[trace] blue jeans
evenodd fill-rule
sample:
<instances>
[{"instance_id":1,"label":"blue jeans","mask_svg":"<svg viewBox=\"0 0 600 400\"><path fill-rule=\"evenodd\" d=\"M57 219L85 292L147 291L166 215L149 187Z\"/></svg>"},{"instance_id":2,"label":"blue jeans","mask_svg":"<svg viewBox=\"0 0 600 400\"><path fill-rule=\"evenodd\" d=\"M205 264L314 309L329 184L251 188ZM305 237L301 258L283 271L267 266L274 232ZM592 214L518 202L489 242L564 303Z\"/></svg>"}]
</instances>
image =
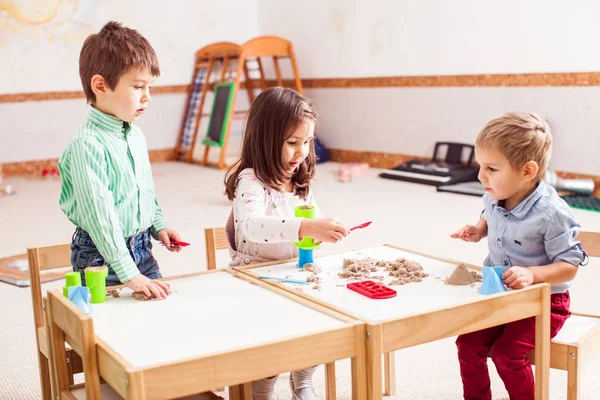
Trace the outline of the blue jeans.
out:
<instances>
[{"instance_id":1,"label":"blue jeans","mask_svg":"<svg viewBox=\"0 0 600 400\"><path fill-rule=\"evenodd\" d=\"M87 232L77 227L72 239L71 250L71 263L75 272L80 272L81 276L82 284L85 285L85 281L84 268L92 266L101 266L106 265L109 271L106 280L106 285L109 286L122 284L112 267L106 263L103 257L100 253ZM152 253L152 242L149 229L137 235L129 237L124 239L127 248L132 258L139 270L141 274L151 279L161 278L158 264Z\"/></svg>"}]
</instances>

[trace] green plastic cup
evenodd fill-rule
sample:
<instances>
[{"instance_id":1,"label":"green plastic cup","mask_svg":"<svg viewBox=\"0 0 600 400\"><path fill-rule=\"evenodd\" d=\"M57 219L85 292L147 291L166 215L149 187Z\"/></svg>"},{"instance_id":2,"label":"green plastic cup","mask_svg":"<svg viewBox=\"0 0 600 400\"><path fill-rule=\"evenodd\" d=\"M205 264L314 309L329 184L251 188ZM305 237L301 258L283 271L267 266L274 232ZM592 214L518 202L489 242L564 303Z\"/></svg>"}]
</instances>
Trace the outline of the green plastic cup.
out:
<instances>
[{"instance_id":1,"label":"green plastic cup","mask_svg":"<svg viewBox=\"0 0 600 400\"><path fill-rule=\"evenodd\" d=\"M86 285L89 289L91 294L91 303L102 303L106 301L106 278L108 274L108 269L105 265L101 267L89 267L85 269L85 275Z\"/></svg>"},{"instance_id":2,"label":"green plastic cup","mask_svg":"<svg viewBox=\"0 0 600 400\"><path fill-rule=\"evenodd\" d=\"M316 216L316 208L313 206L299 206L295 208L295 217L299 218L314 219ZM301 249L308 250L312 250L320 248L320 244L315 244L313 238L309 237L305 237L299 242L294 242L295 246Z\"/></svg>"},{"instance_id":3,"label":"green plastic cup","mask_svg":"<svg viewBox=\"0 0 600 400\"><path fill-rule=\"evenodd\" d=\"M63 295L68 298L68 288L71 286L80 286L82 285L81 276L80 272L76 272L72 271L74 272L69 272L65 274L65 286L63 286Z\"/></svg>"},{"instance_id":4,"label":"green plastic cup","mask_svg":"<svg viewBox=\"0 0 600 400\"><path fill-rule=\"evenodd\" d=\"M295 208L295 217L300 218L314 219L316 216L316 208L313 206L299 206Z\"/></svg>"}]
</instances>

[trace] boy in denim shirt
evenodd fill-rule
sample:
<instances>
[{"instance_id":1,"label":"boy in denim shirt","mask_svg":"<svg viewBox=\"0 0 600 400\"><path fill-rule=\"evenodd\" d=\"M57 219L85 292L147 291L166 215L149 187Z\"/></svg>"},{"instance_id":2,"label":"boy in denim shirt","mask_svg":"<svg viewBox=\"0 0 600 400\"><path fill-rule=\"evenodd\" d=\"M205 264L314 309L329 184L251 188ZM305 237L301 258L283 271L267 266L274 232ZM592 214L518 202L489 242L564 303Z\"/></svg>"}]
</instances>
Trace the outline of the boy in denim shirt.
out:
<instances>
[{"instance_id":1,"label":"boy in denim shirt","mask_svg":"<svg viewBox=\"0 0 600 400\"><path fill-rule=\"evenodd\" d=\"M145 138L140 129L132 123L141 117L150 102L150 86L160 73L157 57L149 42L136 31L122 26L116 22L108 22L99 33L88 36L81 50L79 64L80 75L87 100L91 104L88 116L62 155L58 164L62 181L59 205L71 222L78 226L71 242L73 271L80 271L85 282L83 271L88 266L108 265L107 285L124 284L132 289L160 299L166 298L168 291L166 284L156 279L161 277L157 263L152 254L151 237L161 241L170 251L179 251L180 247L171 245L171 241L180 241L179 235L167 227L155 196L155 191Z\"/></svg>"},{"instance_id":2,"label":"boy in denim shirt","mask_svg":"<svg viewBox=\"0 0 600 400\"><path fill-rule=\"evenodd\" d=\"M485 210L476 225L467 225L450 236L470 242L476 242L488 236L489 255L484 262L484 266L503 266L503 280L507 287L517 290L538 283L544 282L552 284L551 311L551 338L556 335L570 315L569 287L586 255L577 239L580 226L575 220L567 204L559 197L554 189L542 181L551 155L552 139L548 124L540 117L532 113L515 112L506 114L489 122L478 135L475 146L476 157L480 165L479 178L487 192L483 197ZM535 318L522 320L459 336L456 341L465 399L487 400L492 398L486 358L491 357L512 400L534 400L535 384L531 366L527 356L535 346Z\"/></svg>"}]
</instances>

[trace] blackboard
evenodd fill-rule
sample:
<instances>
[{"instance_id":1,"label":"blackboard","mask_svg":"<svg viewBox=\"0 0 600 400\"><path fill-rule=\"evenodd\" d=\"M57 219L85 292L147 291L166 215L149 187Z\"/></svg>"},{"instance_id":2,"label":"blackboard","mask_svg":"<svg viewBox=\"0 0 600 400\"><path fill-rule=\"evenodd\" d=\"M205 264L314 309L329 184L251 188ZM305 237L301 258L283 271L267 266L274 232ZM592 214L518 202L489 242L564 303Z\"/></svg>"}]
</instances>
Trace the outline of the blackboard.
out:
<instances>
[{"instance_id":1,"label":"blackboard","mask_svg":"<svg viewBox=\"0 0 600 400\"><path fill-rule=\"evenodd\" d=\"M232 105L235 88L234 82L228 82L224 83L220 83L215 86L215 91L212 108L207 131L206 137L202 144L206 145L222 147L224 142L226 133L232 110Z\"/></svg>"}]
</instances>

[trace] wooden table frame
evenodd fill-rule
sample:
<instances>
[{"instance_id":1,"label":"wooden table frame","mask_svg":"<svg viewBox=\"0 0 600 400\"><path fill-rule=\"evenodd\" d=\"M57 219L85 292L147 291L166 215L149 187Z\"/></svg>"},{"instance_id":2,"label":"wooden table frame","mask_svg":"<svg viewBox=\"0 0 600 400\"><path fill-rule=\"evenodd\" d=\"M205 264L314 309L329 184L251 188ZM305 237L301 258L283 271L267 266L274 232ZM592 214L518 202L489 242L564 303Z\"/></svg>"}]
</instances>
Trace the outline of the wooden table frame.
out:
<instances>
[{"instance_id":1,"label":"wooden table frame","mask_svg":"<svg viewBox=\"0 0 600 400\"><path fill-rule=\"evenodd\" d=\"M388 371L393 373L394 365L392 351L479 330L534 316L536 323L535 364L536 400L547 400L549 395L550 335L550 304L551 286L547 284L538 284L527 288L484 297L476 300L398 318L375 322L365 320L367 332L367 371L368 399L382 399L382 354ZM233 268L256 278L252 269L289 263L294 259ZM331 304L303 293L295 293L303 298L355 318L364 319L356 315L343 311ZM383 244L385 246L442 261L459 265L457 261L441 258L391 245ZM275 281L267 281L266 283L290 292L297 292ZM386 386L391 385L388 381L390 374L386 374ZM468 267L482 268L467 264ZM455 318L461 314L464 318Z\"/></svg>"},{"instance_id":2,"label":"wooden table frame","mask_svg":"<svg viewBox=\"0 0 600 400\"><path fill-rule=\"evenodd\" d=\"M328 329L311 334L231 351L195 357L175 362L139 368L134 367L102 340L96 336L97 360L100 377L125 399L170 399L210 390L219 387L238 385L265 377L314 365L331 363L342 359L351 358L353 399L358 400L367 398L366 345L365 347L366 325L361 321L304 299L292 293L231 269L225 269L234 278L238 278L348 324L341 328ZM233 398L251 400L250 385L245 385L244 389L235 388ZM163 280L183 279L187 277L215 273L224 273L223 269L169 277ZM272 362L273 356L277 356L277 362ZM211 371L208 374L201 371Z\"/></svg>"}]
</instances>

